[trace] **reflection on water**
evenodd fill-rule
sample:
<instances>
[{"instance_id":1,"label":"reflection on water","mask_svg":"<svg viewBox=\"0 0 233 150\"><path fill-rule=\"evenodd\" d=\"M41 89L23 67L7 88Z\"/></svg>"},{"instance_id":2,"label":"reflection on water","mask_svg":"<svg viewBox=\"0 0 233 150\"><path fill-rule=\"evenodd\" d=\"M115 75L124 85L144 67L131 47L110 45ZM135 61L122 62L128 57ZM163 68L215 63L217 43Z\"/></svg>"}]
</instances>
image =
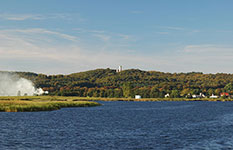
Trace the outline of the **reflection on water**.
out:
<instances>
[{"instance_id":1,"label":"reflection on water","mask_svg":"<svg viewBox=\"0 0 233 150\"><path fill-rule=\"evenodd\" d=\"M233 146L233 102L121 102L117 102L100 102L105 105L99 107L81 108L67 108L56 111L44 112L0 113L0 149L90 149L159 149L157 150L166 149L231 149Z\"/></svg>"}]
</instances>

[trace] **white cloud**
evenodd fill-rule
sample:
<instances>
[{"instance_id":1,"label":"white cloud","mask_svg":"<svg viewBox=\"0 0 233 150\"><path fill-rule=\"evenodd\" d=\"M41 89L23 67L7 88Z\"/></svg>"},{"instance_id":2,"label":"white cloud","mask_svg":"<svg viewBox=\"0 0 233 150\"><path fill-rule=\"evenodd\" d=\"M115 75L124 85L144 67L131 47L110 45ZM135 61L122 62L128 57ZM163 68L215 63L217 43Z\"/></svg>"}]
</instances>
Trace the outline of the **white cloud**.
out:
<instances>
[{"instance_id":1,"label":"white cloud","mask_svg":"<svg viewBox=\"0 0 233 150\"><path fill-rule=\"evenodd\" d=\"M182 27L170 26L165 26L161 27L161 28L169 30L173 30L182 31L186 29Z\"/></svg>"},{"instance_id":2,"label":"white cloud","mask_svg":"<svg viewBox=\"0 0 233 150\"><path fill-rule=\"evenodd\" d=\"M101 34L99 33L105 33L105 31L101 30L90 30L87 32L97 33Z\"/></svg>"},{"instance_id":3,"label":"white cloud","mask_svg":"<svg viewBox=\"0 0 233 150\"><path fill-rule=\"evenodd\" d=\"M0 30L1 33L9 33L7 34L11 33L11 35L15 35L19 33L26 35L37 35L39 38L39 35L47 34L48 35L54 35L67 40L74 41L78 41L78 38L75 36L73 36L66 34L54 31L52 31L40 28L32 28L28 29L16 29L4 30Z\"/></svg>"},{"instance_id":4,"label":"white cloud","mask_svg":"<svg viewBox=\"0 0 233 150\"><path fill-rule=\"evenodd\" d=\"M158 27L160 31L157 32L158 34L165 35L169 34L173 32L178 32L182 33L186 35L193 36L191 35L195 35L201 32L201 30L188 28L175 26L162 26Z\"/></svg>"},{"instance_id":5,"label":"white cloud","mask_svg":"<svg viewBox=\"0 0 233 150\"><path fill-rule=\"evenodd\" d=\"M105 42L109 42L111 40L116 42L117 41L121 40L123 43L123 41L127 42L131 41L135 41L137 39L134 36L126 34L110 32L102 30L96 30L80 28L75 28L72 30L76 31L81 34L85 34L85 36L90 36L95 37Z\"/></svg>"},{"instance_id":6,"label":"white cloud","mask_svg":"<svg viewBox=\"0 0 233 150\"><path fill-rule=\"evenodd\" d=\"M192 71L215 72L233 72L229 69L233 64L231 61L233 57L233 47L229 46L208 44L198 45L186 45L180 51L176 50L165 55L154 52L144 53L145 52L138 53L127 42L131 37L123 34L108 34L108 32L103 32L106 34L98 33L100 34L94 33L95 37L102 40L102 44L98 45L91 45L85 42L82 38L59 32L40 28L33 28L29 29L16 29L0 30L0 67L13 70L30 71L41 72L50 74L78 72L98 68L114 68L121 64L125 68L139 68L145 70L155 70L169 72L188 72ZM90 32L88 37L93 36L93 32ZM118 40L119 43L113 44Z\"/></svg>"},{"instance_id":7,"label":"white cloud","mask_svg":"<svg viewBox=\"0 0 233 150\"><path fill-rule=\"evenodd\" d=\"M80 22L84 22L87 20L83 18L78 14L77 13L75 14L62 13L46 14L12 14L2 13L4 14L0 14L0 19L13 21L17 21L34 20L40 20L57 19L70 20L74 18L75 18L75 20Z\"/></svg>"},{"instance_id":8,"label":"white cloud","mask_svg":"<svg viewBox=\"0 0 233 150\"><path fill-rule=\"evenodd\" d=\"M93 34L93 36L97 37L102 40L102 41L107 42L111 39L111 36L103 34Z\"/></svg>"},{"instance_id":9,"label":"white cloud","mask_svg":"<svg viewBox=\"0 0 233 150\"><path fill-rule=\"evenodd\" d=\"M180 51L175 54L171 60L173 60L177 70L182 69L183 72L195 71L199 71L207 73L211 73L224 72L233 73L233 71L230 69L233 64L232 62L233 54L233 48L232 46L224 45L204 44L202 45L190 45L184 46L184 48Z\"/></svg>"},{"instance_id":10,"label":"white cloud","mask_svg":"<svg viewBox=\"0 0 233 150\"><path fill-rule=\"evenodd\" d=\"M164 35L168 35L170 33L168 32L156 32L159 34Z\"/></svg>"},{"instance_id":11,"label":"white cloud","mask_svg":"<svg viewBox=\"0 0 233 150\"><path fill-rule=\"evenodd\" d=\"M39 57L55 59L60 59L60 57L58 57L57 52L62 53L65 46L58 43L60 42L55 39L59 38L70 41L73 43L77 42L76 37L69 35L57 32L47 30L38 28L34 29L24 29L26 30L20 29L4 30L0 30L0 57L24 57L22 58Z\"/></svg>"},{"instance_id":12,"label":"white cloud","mask_svg":"<svg viewBox=\"0 0 233 150\"><path fill-rule=\"evenodd\" d=\"M118 36L119 36L124 40L128 40L132 38L132 36L124 34L118 34Z\"/></svg>"},{"instance_id":13,"label":"white cloud","mask_svg":"<svg viewBox=\"0 0 233 150\"><path fill-rule=\"evenodd\" d=\"M214 53L214 54L218 55L219 54L229 53L233 53L233 47L227 46L217 45L206 44L202 45L188 45L184 47L184 52L189 53L201 53L206 54L208 53L209 55Z\"/></svg>"},{"instance_id":14,"label":"white cloud","mask_svg":"<svg viewBox=\"0 0 233 150\"><path fill-rule=\"evenodd\" d=\"M90 68L94 69L95 67L106 66L104 67L112 66L119 63L121 61L127 62L131 61L135 62L136 57L131 58L124 54L120 52L114 51L114 45L109 53L104 49L98 46L93 52L89 46L88 50L84 43L80 43L77 39L77 37L62 33L48 30L40 28L32 28L30 29L16 29L0 30L0 63L10 62L6 60L19 60L23 62L27 61L30 63L25 66L25 70L29 70L33 71L51 73L56 73L56 70L60 72L64 69L65 70L71 72L73 69L82 68L84 65L86 69ZM54 65L56 69L53 68L53 72L50 72L46 65L39 67L34 66L33 69L30 64L34 60L42 63L36 65L44 64L41 62L48 62ZM104 41L108 41L111 37L100 34L98 35L96 34L97 37ZM15 65L12 61L9 67L18 70L19 67L15 61ZM63 40L68 40L68 43L61 44ZM41 70L34 70L34 68L38 68ZM63 65L63 68L58 67ZM71 65L70 69L67 67ZM59 38L59 40L56 39Z\"/></svg>"},{"instance_id":15,"label":"white cloud","mask_svg":"<svg viewBox=\"0 0 233 150\"><path fill-rule=\"evenodd\" d=\"M77 31L80 33L98 33L99 34L104 33L107 31L99 30L91 30L80 28L75 28L72 30Z\"/></svg>"},{"instance_id":16,"label":"white cloud","mask_svg":"<svg viewBox=\"0 0 233 150\"><path fill-rule=\"evenodd\" d=\"M0 18L6 20L22 21L25 20L41 20L45 18L41 15L24 14L0 14Z\"/></svg>"}]
</instances>

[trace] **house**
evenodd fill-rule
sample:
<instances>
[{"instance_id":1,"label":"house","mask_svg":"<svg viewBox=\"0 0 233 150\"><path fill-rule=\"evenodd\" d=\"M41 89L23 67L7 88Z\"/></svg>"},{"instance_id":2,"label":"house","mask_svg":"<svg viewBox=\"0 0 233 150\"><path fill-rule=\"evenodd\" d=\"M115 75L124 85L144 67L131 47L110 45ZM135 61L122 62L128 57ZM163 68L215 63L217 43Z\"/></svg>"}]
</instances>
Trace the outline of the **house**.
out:
<instances>
[{"instance_id":1,"label":"house","mask_svg":"<svg viewBox=\"0 0 233 150\"><path fill-rule=\"evenodd\" d=\"M194 95L196 94L192 95L192 98L203 98L199 95Z\"/></svg>"},{"instance_id":2,"label":"house","mask_svg":"<svg viewBox=\"0 0 233 150\"><path fill-rule=\"evenodd\" d=\"M194 95L196 94L192 95L192 98L205 98L205 95L202 93L198 94L200 95Z\"/></svg>"},{"instance_id":3,"label":"house","mask_svg":"<svg viewBox=\"0 0 233 150\"><path fill-rule=\"evenodd\" d=\"M203 98L207 97L202 93L200 93L200 96Z\"/></svg>"},{"instance_id":4,"label":"house","mask_svg":"<svg viewBox=\"0 0 233 150\"><path fill-rule=\"evenodd\" d=\"M218 96L213 94L208 98L218 98Z\"/></svg>"},{"instance_id":5,"label":"house","mask_svg":"<svg viewBox=\"0 0 233 150\"><path fill-rule=\"evenodd\" d=\"M185 96L187 98L192 98L192 95L190 93Z\"/></svg>"},{"instance_id":6,"label":"house","mask_svg":"<svg viewBox=\"0 0 233 150\"><path fill-rule=\"evenodd\" d=\"M141 96L139 95L135 95L135 99L141 99Z\"/></svg>"},{"instance_id":7,"label":"house","mask_svg":"<svg viewBox=\"0 0 233 150\"><path fill-rule=\"evenodd\" d=\"M222 96L230 97L230 94L225 92L219 94L221 95L219 96L224 97Z\"/></svg>"},{"instance_id":8,"label":"house","mask_svg":"<svg viewBox=\"0 0 233 150\"><path fill-rule=\"evenodd\" d=\"M168 92L165 96L165 98L171 97L170 96L170 94Z\"/></svg>"}]
</instances>

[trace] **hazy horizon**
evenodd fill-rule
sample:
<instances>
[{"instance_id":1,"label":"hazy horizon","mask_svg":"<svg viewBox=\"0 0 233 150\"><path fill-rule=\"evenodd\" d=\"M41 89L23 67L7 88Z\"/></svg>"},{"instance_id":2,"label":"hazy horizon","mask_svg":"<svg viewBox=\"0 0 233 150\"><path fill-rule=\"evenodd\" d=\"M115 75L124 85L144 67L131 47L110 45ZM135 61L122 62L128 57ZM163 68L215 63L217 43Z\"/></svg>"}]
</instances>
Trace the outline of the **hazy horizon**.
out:
<instances>
[{"instance_id":1,"label":"hazy horizon","mask_svg":"<svg viewBox=\"0 0 233 150\"><path fill-rule=\"evenodd\" d=\"M107 67L109 68L96 68L87 70L75 71L70 72L66 73L55 73L53 74L41 72L27 71L23 71L17 70L19 71L13 70L0 70L1 73L1 71L6 72L27 72L39 74L52 75L69 75L74 73L78 73L90 71L100 69L107 69L116 70L119 68L111 68ZM168 72L157 70L148 70L136 68L123 68L123 71L128 70L134 69L138 70L136 69L143 71L153 71L157 72L170 73L174 74L175 73L179 74L180 73L196 73L211 74L216 74L220 73L227 74L233 74L233 73L221 72L205 72L195 71L181 72L183 71L179 72L170 72L166 71Z\"/></svg>"},{"instance_id":2,"label":"hazy horizon","mask_svg":"<svg viewBox=\"0 0 233 150\"><path fill-rule=\"evenodd\" d=\"M233 21L232 19L233 9L231 8L233 1L203 0L188 1L186 0L175 1L167 0L150 0L146 1L134 0L125 1L121 0L116 1L102 0L94 2L90 0L68 0L70 1L44 0L37 1L35 0L10 0L1 2L0 9L0 70L7 71L20 71L41 73L48 74L67 74L102 68L117 68L120 64L125 69L136 68L143 70L150 71L149 70L174 73L185 72L222 73L233 73L231 66L233 66L233 45L232 41L233 37Z\"/></svg>"}]
</instances>

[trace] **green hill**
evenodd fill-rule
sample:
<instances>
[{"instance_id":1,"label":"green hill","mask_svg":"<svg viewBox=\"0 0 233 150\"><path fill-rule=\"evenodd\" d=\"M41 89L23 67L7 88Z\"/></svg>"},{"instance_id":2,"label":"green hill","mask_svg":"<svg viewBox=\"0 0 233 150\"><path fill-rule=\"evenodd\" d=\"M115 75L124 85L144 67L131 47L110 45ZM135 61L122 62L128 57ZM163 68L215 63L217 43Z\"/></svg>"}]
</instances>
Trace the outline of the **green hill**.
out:
<instances>
[{"instance_id":1,"label":"green hill","mask_svg":"<svg viewBox=\"0 0 233 150\"><path fill-rule=\"evenodd\" d=\"M40 87L50 92L51 95L77 96L81 96L110 97L131 97L137 94L141 95L146 98L147 97L163 97L167 93L177 93L174 95L185 96L188 94L198 94L201 92L207 95L215 94L218 95L222 92L229 92L233 94L233 89L229 89L223 88L229 83L233 83L233 74L226 74L222 73L214 74L204 74L200 72L180 73L166 73L154 71L144 71L136 69L125 70L119 73L114 70L107 68L109 69L99 69L67 75L51 75L39 74L27 72L15 72L20 76L29 79L34 83L36 87ZM131 94L126 94L126 90Z\"/></svg>"}]
</instances>

